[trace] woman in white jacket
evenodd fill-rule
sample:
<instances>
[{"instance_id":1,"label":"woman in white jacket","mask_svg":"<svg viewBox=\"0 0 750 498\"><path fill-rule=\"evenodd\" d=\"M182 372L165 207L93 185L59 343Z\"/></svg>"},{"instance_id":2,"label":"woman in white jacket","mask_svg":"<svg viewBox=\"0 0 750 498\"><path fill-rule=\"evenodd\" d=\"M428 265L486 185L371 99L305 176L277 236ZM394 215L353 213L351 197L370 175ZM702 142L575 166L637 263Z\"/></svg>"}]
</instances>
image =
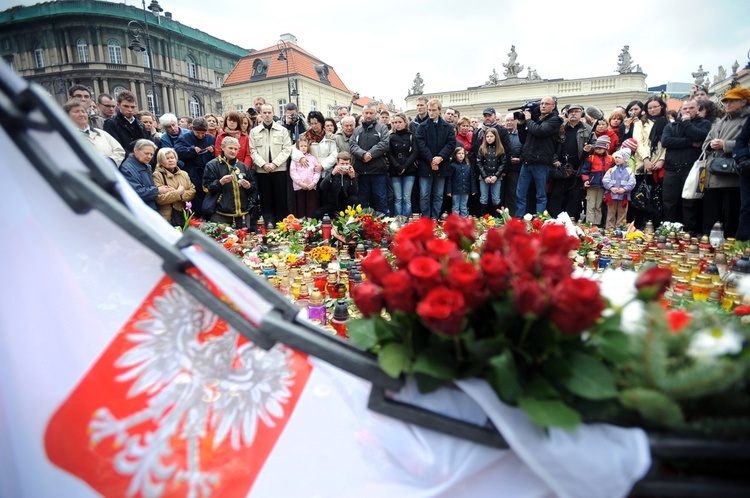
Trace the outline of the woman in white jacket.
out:
<instances>
[{"instance_id":1,"label":"woman in white jacket","mask_svg":"<svg viewBox=\"0 0 750 498\"><path fill-rule=\"evenodd\" d=\"M311 111L307 118L309 127L304 135L307 139L310 145L310 153L315 156L319 164L318 171L328 171L336 164L338 152L338 148L332 134L326 132L324 128L325 119L322 113L318 111ZM292 148L292 160L304 165L306 161L304 157L297 148Z\"/></svg>"}]
</instances>

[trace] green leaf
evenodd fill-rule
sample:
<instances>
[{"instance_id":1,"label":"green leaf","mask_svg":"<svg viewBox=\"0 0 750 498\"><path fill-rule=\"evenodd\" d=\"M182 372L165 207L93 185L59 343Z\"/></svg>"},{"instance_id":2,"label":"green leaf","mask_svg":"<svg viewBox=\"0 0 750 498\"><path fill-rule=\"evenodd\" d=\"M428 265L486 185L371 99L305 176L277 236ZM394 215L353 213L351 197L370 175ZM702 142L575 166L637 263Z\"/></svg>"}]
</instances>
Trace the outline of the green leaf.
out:
<instances>
[{"instance_id":1,"label":"green leaf","mask_svg":"<svg viewBox=\"0 0 750 498\"><path fill-rule=\"evenodd\" d=\"M526 388L526 392L530 395L532 395L537 398L554 399L560 398L560 394L553 384L541 375L536 373L531 376L531 378Z\"/></svg>"},{"instance_id":2,"label":"green leaf","mask_svg":"<svg viewBox=\"0 0 750 498\"><path fill-rule=\"evenodd\" d=\"M646 419L656 423L664 427L676 428L681 427L684 423L684 417L681 409L679 405L663 394L653 390L642 388L634 388L623 391L620 395L620 403L627 408L635 409Z\"/></svg>"},{"instance_id":3,"label":"green leaf","mask_svg":"<svg viewBox=\"0 0 750 498\"><path fill-rule=\"evenodd\" d=\"M595 400L602 400L616 397L618 393L615 384L614 379L612 374L606 366L591 356L584 353L576 352L571 352L568 356L568 362L570 369L570 374L559 380L570 392L586 399Z\"/></svg>"},{"instance_id":4,"label":"green leaf","mask_svg":"<svg viewBox=\"0 0 750 498\"><path fill-rule=\"evenodd\" d=\"M507 337L501 336L500 336L477 340L467 343L467 350L475 356L479 360L488 360L493 357L502 353L506 346L510 346L510 342Z\"/></svg>"},{"instance_id":5,"label":"green leaf","mask_svg":"<svg viewBox=\"0 0 750 498\"><path fill-rule=\"evenodd\" d=\"M518 379L518 374L512 353L508 348L501 354L494 357L489 361L491 368L488 381L491 386L506 403L517 404L518 398L524 393Z\"/></svg>"},{"instance_id":6,"label":"green leaf","mask_svg":"<svg viewBox=\"0 0 750 498\"><path fill-rule=\"evenodd\" d=\"M414 376L418 388L421 393L428 393L433 392L442 387L446 385L445 381L436 378L428 375L416 372Z\"/></svg>"},{"instance_id":7,"label":"green leaf","mask_svg":"<svg viewBox=\"0 0 750 498\"><path fill-rule=\"evenodd\" d=\"M420 372L442 380L450 380L455 378L456 374L454 366L454 359L450 349L431 346L422 350L416 357L413 367L413 372Z\"/></svg>"},{"instance_id":8,"label":"green leaf","mask_svg":"<svg viewBox=\"0 0 750 498\"><path fill-rule=\"evenodd\" d=\"M628 358L630 350L630 346L629 337L623 332L619 330L606 328L600 331L592 336L591 340L598 353L605 359L614 363L618 363L625 362Z\"/></svg>"},{"instance_id":9,"label":"green leaf","mask_svg":"<svg viewBox=\"0 0 750 498\"><path fill-rule=\"evenodd\" d=\"M576 428L581 422L581 418L579 413L559 400L540 399L533 397L524 396L519 399L519 405L527 415L533 423L542 427L557 427L569 430Z\"/></svg>"},{"instance_id":10,"label":"green leaf","mask_svg":"<svg viewBox=\"0 0 750 498\"><path fill-rule=\"evenodd\" d=\"M409 360L403 346L397 343L387 343L381 350L379 357L379 364L385 373L394 378L398 378L402 372L409 369Z\"/></svg>"},{"instance_id":11,"label":"green leaf","mask_svg":"<svg viewBox=\"0 0 750 498\"><path fill-rule=\"evenodd\" d=\"M355 345L364 349L369 350L378 344L378 340L375 329L376 327L374 320L364 319L356 319L348 322L347 325L347 331L350 341Z\"/></svg>"}]
</instances>

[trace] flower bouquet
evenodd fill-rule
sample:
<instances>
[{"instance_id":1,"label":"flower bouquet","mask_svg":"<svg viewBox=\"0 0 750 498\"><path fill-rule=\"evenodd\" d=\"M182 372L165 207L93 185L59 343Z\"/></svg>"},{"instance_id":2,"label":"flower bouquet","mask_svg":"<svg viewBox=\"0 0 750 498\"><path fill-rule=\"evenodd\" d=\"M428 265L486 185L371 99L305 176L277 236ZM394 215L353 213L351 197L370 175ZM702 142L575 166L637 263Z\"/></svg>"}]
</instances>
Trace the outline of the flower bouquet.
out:
<instances>
[{"instance_id":1,"label":"flower bouquet","mask_svg":"<svg viewBox=\"0 0 750 498\"><path fill-rule=\"evenodd\" d=\"M568 253L578 247L578 238L569 236L562 225L550 223L542 225L539 231L530 231L528 222L510 219L500 228L489 228L478 251L468 251L475 239L474 221L450 215L443 225L444 239L434 236L434 222L427 218L408 224L397 233L392 246L395 269L380 250L376 250L361 263L367 280L355 289L352 297L366 319L353 322L348 329L353 342L378 354L381 367L393 377L405 374L413 376L422 392L429 392L454 379L485 377L499 397L508 404L520 406L537 425L573 428L581 422L581 414L575 406L584 401L598 401L616 398L618 394L613 375L601 358L613 339L607 332L594 341L592 330L584 336L607 306L597 283L587 278L575 277ZM380 316L384 307L389 316Z\"/></svg>"},{"instance_id":2,"label":"flower bouquet","mask_svg":"<svg viewBox=\"0 0 750 498\"><path fill-rule=\"evenodd\" d=\"M422 392L429 392L459 379L484 378L504 403L521 408L533 423L543 427L573 428L583 421L601 421L685 434L750 436L750 396L747 389L750 369L749 325L741 307L732 314L708 304L673 302L670 309L662 297L672 273L652 266L641 273L611 269L599 275L575 270L570 257L582 241L568 234L564 226L550 221L540 224L511 218L502 228L488 228L483 244L475 244L474 222L450 215L441 228L445 238L437 237L434 222L426 218L409 224L395 235L390 256L377 249L361 263L367 280L353 291L353 299L365 318L351 322L348 328L352 342L377 354L382 370L393 376L412 376Z\"/></svg>"},{"instance_id":3,"label":"flower bouquet","mask_svg":"<svg viewBox=\"0 0 750 498\"><path fill-rule=\"evenodd\" d=\"M332 220L332 233L335 238L345 244L351 244L359 242L369 241L378 246L391 241L392 237L392 231L388 222L376 214L374 210L357 205L356 207L352 206L348 206L345 210L340 212L338 217Z\"/></svg>"}]
</instances>

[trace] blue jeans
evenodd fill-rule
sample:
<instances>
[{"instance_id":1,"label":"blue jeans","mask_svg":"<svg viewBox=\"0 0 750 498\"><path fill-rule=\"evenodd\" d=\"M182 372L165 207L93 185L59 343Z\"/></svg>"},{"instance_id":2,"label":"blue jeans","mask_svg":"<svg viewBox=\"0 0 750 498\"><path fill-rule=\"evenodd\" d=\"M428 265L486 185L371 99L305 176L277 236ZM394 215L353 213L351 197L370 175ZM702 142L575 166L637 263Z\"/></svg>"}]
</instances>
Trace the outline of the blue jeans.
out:
<instances>
[{"instance_id":1,"label":"blue jeans","mask_svg":"<svg viewBox=\"0 0 750 498\"><path fill-rule=\"evenodd\" d=\"M501 200L501 180L496 181L494 184L487 184L484 180L480 178L479 180L480 194L480 204L487 204L491 193L492 204L499 207Z\"/></svg>"},{"instance_id":2,"label":"blue jeans","mask_svg":"<svg viewBox=\"0 0 750 498\"><path fill-rule=\"evenodd\" d=\"M516 192L517 198L517 204L516 217L522 217L526 214L528 189L532 181L534 182L536 194L536 213L542 213L545 211L547 202L546 185L548 177L549 166L539 164L535 165L523 164L520 173Z\"/></svg>"},{"instance_id":3,"label":"blue jeans","mask_svg":"<svg viewBox=\"0 0 750 498\"><path fill-rule=\"evenodd\" d=\"M412 191L415 180L415 176L394 176L390 178L394 194L395 216L402 216L411 217L412 213L411 198Z\"/></svg>"},{"instance_id":4,"label":"blue jeans","mask_svg":"<svg viewBox=\"0 0 750 498\"><path fill-rule=\"evenodd\" d=\"M420 208L423 217L429 217L435 219L439 219L443 200L444 189L446 177L441 177L434 174L431 177L419 177L420 199Z\"/></svg>"},{"instance_id":5,"label":"blue jeans","mask_svg":"<svg viewBox=\"0 0 750 498\"><path fill-rule=\"evenodd\" d=\"M375 211L379 211L385 215L389 215L387 200L387 186L386 188L387 176L384 174L358 175L359 198L363 208L372 207ZM370 199L373 197L374 201L371 206Z\"/></svg>"},{"instance_id":6,"label":"blue jeans","mask_svg":"<svg viewBox=\"0 0 750 498\"><path fill-rule=\"evenodd\" d=\"M468 201L470 194L467 193L463 194L452 194L452 213L458 214L462 217L468 217Z\"/></svg>"}]
</instances>

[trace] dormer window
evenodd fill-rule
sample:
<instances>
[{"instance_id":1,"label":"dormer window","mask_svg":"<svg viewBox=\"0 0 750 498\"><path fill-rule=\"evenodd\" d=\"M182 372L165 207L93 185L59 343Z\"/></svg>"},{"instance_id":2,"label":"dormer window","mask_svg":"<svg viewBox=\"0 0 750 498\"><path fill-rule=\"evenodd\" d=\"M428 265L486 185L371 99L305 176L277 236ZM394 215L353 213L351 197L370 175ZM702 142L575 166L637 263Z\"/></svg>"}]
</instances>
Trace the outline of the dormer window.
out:
<instances>
[{"instance_id":1,"label":"dormer window","mask_svg":"<svg viewBox=\"0 0 750 498\"><path fill-rule=\"evenodd\" d=\"M321 82L330 85L330 82L328 78L329 72L329 67L325 63L320 65L314 65L317 74Z\"/></svg>"},{"instance_id":2,"label":"dormer window","mask_svg":"<svg viewBox=\"0 0 750 498\"><path fill-rule=\"evenodd\" d=\"M251 82L259 79L263 79L267 77L270 64L270 58L263 59L259 58L253 62L253 66L251 78Z\"/></svg>"}]
</instances>

